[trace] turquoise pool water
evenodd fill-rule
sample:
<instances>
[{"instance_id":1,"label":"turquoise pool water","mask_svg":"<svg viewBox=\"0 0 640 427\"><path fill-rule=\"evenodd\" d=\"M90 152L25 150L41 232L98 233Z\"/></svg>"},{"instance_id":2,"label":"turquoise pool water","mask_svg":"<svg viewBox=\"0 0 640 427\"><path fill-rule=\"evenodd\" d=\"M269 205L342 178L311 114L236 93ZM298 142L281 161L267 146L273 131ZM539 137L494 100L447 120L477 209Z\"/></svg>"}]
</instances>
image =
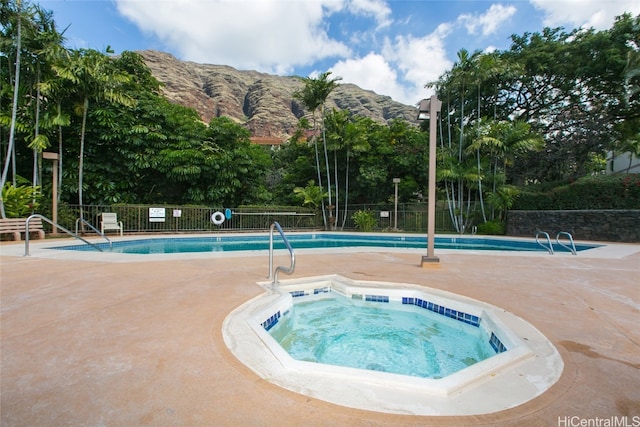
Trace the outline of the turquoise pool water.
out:
<instances>
[{"instance_id":1,"label":"turquoise pool water","mask_svg":"<svg viewBox=\"0 0 640 427\"><path fill-rule=\"evenodd\" d=\"M490 344L490 338L483 329L417 307L394 303L375 303L350 299L333 292L322 298L309 301L295 302L291 308L269 332L290 356L297 360L427 378L440 379L497 354Z\"/></svg>"},{"instance_id":2,"label":"turquoise pool water","mask_svg":"<svg viewBox=\"0 0 640 427\"><path fill-rule=\"evenodd\" d=\"M244 236L183 237L139 239L113 242L112 248L107 242L95 245L105 252L136 254L156 254L269 250L269 236L248 235ZM391 248L426 248L427 236L367 235L324 233L310 233L286 235L293 249L320 248L368 247ZM533 240L511 240L486 237L435 237L435 247L442 249L521 251L547 251ZM95 247L85 244L58 246L50 249L65 250L95 251ZM285 249L284 244L279 236L274 236L274 249ZM600 245L576 244L576 251L591 249ZM563 247L554 243L554 252L569 252Z\"/></svg>"}]
</instances>

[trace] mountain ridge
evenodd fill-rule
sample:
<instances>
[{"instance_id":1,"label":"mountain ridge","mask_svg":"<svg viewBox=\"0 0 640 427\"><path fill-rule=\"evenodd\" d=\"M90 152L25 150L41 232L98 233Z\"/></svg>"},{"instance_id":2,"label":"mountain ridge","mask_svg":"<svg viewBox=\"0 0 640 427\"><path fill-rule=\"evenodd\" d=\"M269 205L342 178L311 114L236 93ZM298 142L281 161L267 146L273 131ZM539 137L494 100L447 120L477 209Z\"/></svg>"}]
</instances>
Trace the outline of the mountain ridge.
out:
<instances>
[{"instance_id":1,"label":"mountain ridge","mask_svg":"<svg viewBox=\"0 0 640 427\"><path fill-rule=\"evenodd\" d=\"M155 78L163 84L162 93L171 102L196 110L204 122L208 123L214 117L226 116L247 128L253 137L261 138L286 139L295 132L299 119L304 116L306 109L300 102L293 97L293 93L303 87L304 83L300 77L290 76L279 76L248 70L239 70L227 65L202 64L180 60L168 53L152 50L137 51ZM353 115L366 116L377 122L386 123L394 119L404 119L410 122L416 122L416 108L392 100L389 96L379 95L372 91L363 89L353 84L339 83L327 100L327 109L349 110Z\"/></svg>"}]
</instances>

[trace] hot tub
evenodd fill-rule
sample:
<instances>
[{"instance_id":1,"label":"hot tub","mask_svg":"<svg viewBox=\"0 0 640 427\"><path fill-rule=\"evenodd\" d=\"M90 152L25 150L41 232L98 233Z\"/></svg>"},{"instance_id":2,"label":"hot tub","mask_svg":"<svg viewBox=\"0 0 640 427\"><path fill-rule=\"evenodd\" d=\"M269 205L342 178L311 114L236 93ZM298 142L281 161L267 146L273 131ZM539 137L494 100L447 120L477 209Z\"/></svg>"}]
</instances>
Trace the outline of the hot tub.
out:
<instances>
[{"instance_id":1,"label":"hot tub","mask_svg":"<svg viewBox=\"0 0 640 427\"><path fill-rule=\"evenodd\" d=\"M279 286L263 283L268 292L246 303L231 313L225 321L223 331L226 344L237 358L263 378L284 388L343 406L392 413L423 415L468 415L494 412L519 405L541 394L559 379L564 365L556 349L540 332L523 320L495 306L459 295L417 285L385 282L355 281L338 275L282 280ZM288 316L295 300L316 298L331 292L381 307L391 304L413 309L416 315L425 314L440 316L450 322L481 329L496 354L441 378L429 378L297 360L290 356L268 332Z\"/></svg>"}]
</instances>

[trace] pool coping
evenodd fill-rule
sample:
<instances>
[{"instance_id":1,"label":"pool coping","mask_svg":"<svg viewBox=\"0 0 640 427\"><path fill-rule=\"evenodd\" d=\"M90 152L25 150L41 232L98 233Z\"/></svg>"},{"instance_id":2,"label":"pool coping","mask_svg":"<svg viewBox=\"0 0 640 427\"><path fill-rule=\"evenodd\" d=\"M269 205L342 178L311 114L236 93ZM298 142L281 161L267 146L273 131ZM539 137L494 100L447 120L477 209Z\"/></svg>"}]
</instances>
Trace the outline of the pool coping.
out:
<instances>
[{"instance_id":1,"label":"pool coping","mask_svg":"<svg viewBox=\"0 0 640 427\"><path fill-rule=\"evenodd\" d=\"M564 366L561 356L551 342L528 322L506 311L487 303L460 295L428 287L407 283L356 281L337 275L311 277L282 280L278 286L272 286L271 282L259 282L266 292L234 309L223 322L223 340L234 356L263 379L289 390L343 406L359 409L396 414L427 415L478 415L496 412L518 406L540 395L559 380ZM463 306L469 305L490 315L490 320L506 327L509 343L516 346L512 350L499 354L450 376L437 380L412 377L318 364L293 360L260 325L260 320L286 297L289 291L300 288L301 283L328 283L335 282L364 289L390 289L392 293L405 292L425 293L439 300L452 301Z\"/></svg>"},{"instance_id":2,"label":"pool coping","mask_svg":"<svg viewBox=\"0 0 640 427\"><path fill-rule=\"evenodd\" d=\"M263 256L266 250L176 253L166 254L132 254L63 250L50 250L55 247L75 244L77 240L70 237L56 237L43 240L29 240L29 256L40 258L109 262L119 263L128 262L164 261L186 259ZM543 251L510 251L488 250L450 249L435 248L438 254L460 253L486 255L496 254L501 256L568 257L622 258L637 252L638 245L630 244L593 241L580 241L576 240L576 244L592 244L601 246L581 251L576 256L568 252L557 252L552 255ZM358 253L367 252L426 253L426 248L369 247L311 248L296 248L295 252L300 254L311 253L329 254L334 253ZM112 242L175 237L210 237L217 235L232 237L243 236L263 236L269 232L235 233L207 233L159 235L130 235L109 237ZM0 254L7 256L25 256L25 242L6 241L0 243ZM500 240L521 241L532 242L533 238L505 236L480 236L462 235L466 238L490 238ZM389 236L391 233L374 233L348 232L349 235L376 236L374 235ZM103 243L104 239L98 236L83 237L91 243ZM394 236L416 237L413 233L393 233ZM462 237L456 234L437 234L436 237ZM274 254L288 254L287 249L274 249ZM320 232L288 232L287 235L319 233ZM342 234L346 232L321 231L322 234Z\"/></svg>"}]
</instances>

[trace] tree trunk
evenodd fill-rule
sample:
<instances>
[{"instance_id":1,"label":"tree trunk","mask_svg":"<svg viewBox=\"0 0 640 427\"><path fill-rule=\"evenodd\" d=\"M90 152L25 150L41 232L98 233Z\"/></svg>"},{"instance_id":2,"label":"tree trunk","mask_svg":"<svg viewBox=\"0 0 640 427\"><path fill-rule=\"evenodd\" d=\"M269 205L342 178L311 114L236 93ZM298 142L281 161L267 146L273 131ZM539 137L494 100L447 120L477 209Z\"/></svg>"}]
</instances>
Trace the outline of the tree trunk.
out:
<instances>
[{"instance_id":1,"label":"tree trunk","mask_svg":"<svg viewBox=\"0 0 640 427\"><path fill-rule=\"evenodd\" d=\"M84 101L82 122L81 131L80 151L79 158L79 172L78 179L79 183L78 190L79 201L80 215L80 219L84 220L83 211L83 166L85 138L86 124L87 114L89 106L89 98L85 97Z\"/></svg>"},{"instance_id":2,"label":"tree trunk","mask_svg":"<svg viewBox=\"0 0 640 427\"><path fill-rule=\"evenodd\" d=\"M2 218L6 218L4 203L2 192L7 181L8 170L12 159L14 159L13 165L15 170L14 148L15 132L15 125L17 114L18 95L19 89L20 70L21 32L21 0L17 0L17 43L15 67L16 67L13 98L12 113L10 128L9 143L7 149L7 153L5 163L0 181L0 214ZM13 183L15 187L15 172L14 170L13 179Z\"/></svg>"},{"instance_id":3,"label":"tree trunk","mask_svg":"<svg viewBox=\"0 0 640 427\"><path fill-rule=\"evenodd\" d=\"M348 212L348 204L349 182L349 168L350 164L349 157L349 150L347 150L346 166L345 179L345 193L344 214L341 229L342 232L344 229L347 218Z\"/></svg>"}]
</instances>

